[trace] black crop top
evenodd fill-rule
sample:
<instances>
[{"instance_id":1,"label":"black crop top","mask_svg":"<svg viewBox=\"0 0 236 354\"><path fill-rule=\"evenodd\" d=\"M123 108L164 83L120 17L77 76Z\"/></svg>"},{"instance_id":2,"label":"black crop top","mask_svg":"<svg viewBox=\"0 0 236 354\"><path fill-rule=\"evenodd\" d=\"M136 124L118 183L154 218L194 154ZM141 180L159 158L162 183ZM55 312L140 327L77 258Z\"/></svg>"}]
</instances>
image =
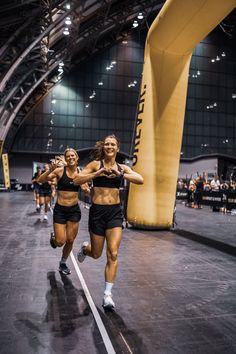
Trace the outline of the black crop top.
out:
<instances>
[{"instance_id":1,"label":"black crop top","mask_svg":"<svg viewBox=\"0 0 236 354\"><path fill-rule=\"evenodd\" d=\"M57 186L57 190L62 191L69 191L78 192L78 191L80 187L79 185L75 185L73 182L73 179L67 176L66 171L66 167L64 167L63 175L62 176L59 180Z\"/></svg>"},{"instance_id":2,"label":"black crop top","mask_svg":"<svg viewBox=\"0 0 236 354\"><path fill-rule=\"evenodd\" d=\"M123 179L123 175L121 176L116 176L112 177L102 176L95 177L93 180L93 187L100 187L111 188L115 188L119 189L121 186L122 181ZM117 163L118 171L121 172L122 170L121 166ZM104 167L103 161L101 161L100 168Z\"/></svg>"}]
</instances>

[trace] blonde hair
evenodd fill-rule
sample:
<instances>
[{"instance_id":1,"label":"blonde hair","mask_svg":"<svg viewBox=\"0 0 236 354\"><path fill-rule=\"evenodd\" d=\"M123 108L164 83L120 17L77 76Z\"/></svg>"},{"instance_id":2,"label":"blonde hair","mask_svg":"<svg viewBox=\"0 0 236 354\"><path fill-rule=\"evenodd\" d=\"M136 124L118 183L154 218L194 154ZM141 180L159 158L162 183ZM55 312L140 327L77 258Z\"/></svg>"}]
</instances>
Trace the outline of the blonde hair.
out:
<instances>
[{"instance_id":1,"label":"blonde hair","mask_svg":"<svg viewBox=\"0 0 236 354\"><path fill-rule=\"evenodd\" d=\"M66 160L66 155L68 151L73 151L79 160L79 156L76 150L72 148L68 148L66 149L65 149L64 153L64 157Z\"/></svg>"}]
</instances>

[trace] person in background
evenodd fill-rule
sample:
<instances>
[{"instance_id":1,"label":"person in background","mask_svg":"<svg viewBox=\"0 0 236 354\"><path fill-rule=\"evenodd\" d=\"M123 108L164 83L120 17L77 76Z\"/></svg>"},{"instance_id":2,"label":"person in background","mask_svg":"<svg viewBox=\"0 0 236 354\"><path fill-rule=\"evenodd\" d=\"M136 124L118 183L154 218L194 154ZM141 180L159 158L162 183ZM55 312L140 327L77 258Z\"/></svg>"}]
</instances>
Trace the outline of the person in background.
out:
<instances>
[{"instance_id":1,"label":"person in background","mask_svg":"<svg viewBox=\"0 0 236 354\"><path fill-rule=\"evenodd\" d=\"M92 154L93 159L74 179L74 183L80 185L92 181L93 185L92 190L92 204L89 211L89 219L90 245L87 241L83 243L77 255L78 262L83 262L86 256L96 259L100 257L106 240L106 252L107 260L105 270L105 284L103 302L104 308L114 308L115 304L112 298L112 289L116 277L118 265L118 252L122 236L122 231L123 215L121 205L119 190L124 179L132 183L143 185L143 177L124 164L117 164L116 159L120 146L118 138L114 135L109 135L101 141L98 141Z\"/></svg>"},{"instance_id":2,"label":"person in background","mask_svg":"<svg viewBox=\"0 0 236 354\"><path fill-rule=\"evenodd\" d=\"M197 208L200 209L202 208L201 203L201 197L203 189L204 183L204 181L201 175L199 175L196 179L195 184L196 186L194 194L194 208L197 209Z\"/></svg>"},{"instance_id":3,"label":"person in background","mask_svg":"<svg viewBox=\"0 0 236 354\"><path fill-rule=\"evenodd\" d=\"M34 193L34 197L36 204L36 211L39 212L40 212L39 194L39 188L40 186L38 182L37 181L37 180L41 173L41 169L38 165L36 168L36 171L32 178L32 181Z\"/></svg>"},{"instance_id":4,"label":"person in background","mask_svg":"<svg viewBox=\"0 0 236 354\"><path fill-rule=\"evenodd\" d=\"M51 198L51 184L54 182L50 181L47 181L43 183L39 182L39 178L37 178L37 180L39 184L39 200L40 210L41 212L43 207L44 209L44 213L43 220L46 221L48 220L47 212L48 212L50 206ZM40 176L46 172L49 171L50 167L47 163L44 165L44 169L40 175Z\"/></svg>"},{"instance_id":5,"label":"person in background","mask_svg":"<svg viewBox=\"0 0 236 354\"><path fill-rule=\"evenodd\" d=\"M211 185L211 190L214 191L219 191L220 187L220 183L219 178L218 176L215 176L213 180L212 178Z\"/></svg>"}]
</instances>

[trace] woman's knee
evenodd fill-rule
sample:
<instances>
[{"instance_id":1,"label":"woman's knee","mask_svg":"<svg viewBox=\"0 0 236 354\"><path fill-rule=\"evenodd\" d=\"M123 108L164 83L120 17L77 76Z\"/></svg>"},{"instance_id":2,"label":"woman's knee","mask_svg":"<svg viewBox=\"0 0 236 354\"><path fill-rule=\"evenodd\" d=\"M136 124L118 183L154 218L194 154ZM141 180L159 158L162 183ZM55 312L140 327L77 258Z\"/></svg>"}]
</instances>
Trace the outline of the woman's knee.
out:
<instances>
[{"instance_id":1,"label":"woman's knee","mask_svg":"<svg viewBox=\"0 0 236 354\"><path fill-rule=\"evenodd\" d=\"M64 240L56 240L56 245L57 247L61 247L64 246L65 242Z\"/></svg>"},{"instance_id":2,"label":"woman's knee","mask_svg":"<svg viewBox=\"0 0 236 354\"><path fill-rule=\"evenodd\" d=\"M115 249L114 251L108 251L107 255L108 257L108 261L115 262L116 262L118 257L118 253Z\"/></svg>"},{"instance_id":3,"label":"woman's knee","mask_svg":"<svg viewBox=\"0 0 236 354\"><path fill-rule=\"evenodd\" d=\"M92 257L92 258L97 259L101 257L101 252L91 251Z\"/></svg>"}]
</instances>

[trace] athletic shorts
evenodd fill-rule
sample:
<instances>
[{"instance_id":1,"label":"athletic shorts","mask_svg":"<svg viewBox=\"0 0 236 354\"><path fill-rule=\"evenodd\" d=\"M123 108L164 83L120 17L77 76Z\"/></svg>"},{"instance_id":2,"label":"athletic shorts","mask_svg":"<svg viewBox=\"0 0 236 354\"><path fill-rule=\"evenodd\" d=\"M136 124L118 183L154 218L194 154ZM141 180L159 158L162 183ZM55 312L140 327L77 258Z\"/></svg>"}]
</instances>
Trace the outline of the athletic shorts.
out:
<instances>
[{"instance_id":1,"label":"athletic shorts","mask_svg":"<svg viewBox=\"0 0 236 354\"><path fill-rule=\"evenodd\" d=\"M79 204L77 204L73 206L63 206L56 203L54 208L53 215L53 221L54 223L65 224L67 223L67 221L75 222L79 222L81 218L81 212Z\"/></svg>"},{"instance_id":2,"label":"athletic shorts","mask_svg":"<svg viewBox=\"0 0 236 354\"><path fill-rule=\"evenodd\" d=\"M35 192L35 193L39 194L40 186L37 184L32 185L35 187L33 187Z\"/></svg>"},{"instance_id":3,"label":"athletic shorts","mask_svg":"<svg viewBox=\"0 0 236 354\"><path fill-rule=\"evenodd\" d=\"M48 196L49 198L51 195L51 190L45 190L47 189L43 190L45 189L39 189L39 196L44 197Z\"/></svg>"},{"instance_id":4,"label":"athletic shorts","mask_svg":"<svg viewBox=\"0 0 236 354\"><path fill-rule=\"evenodd\" d=\"M106 205L92 204L89 211L89 231L97 235L104 236L105 236L105 232L107 229L111 229L117 227L122 227L123 219L123 213L120 204L108 205Z\"/></svg>"}]
</instances>

